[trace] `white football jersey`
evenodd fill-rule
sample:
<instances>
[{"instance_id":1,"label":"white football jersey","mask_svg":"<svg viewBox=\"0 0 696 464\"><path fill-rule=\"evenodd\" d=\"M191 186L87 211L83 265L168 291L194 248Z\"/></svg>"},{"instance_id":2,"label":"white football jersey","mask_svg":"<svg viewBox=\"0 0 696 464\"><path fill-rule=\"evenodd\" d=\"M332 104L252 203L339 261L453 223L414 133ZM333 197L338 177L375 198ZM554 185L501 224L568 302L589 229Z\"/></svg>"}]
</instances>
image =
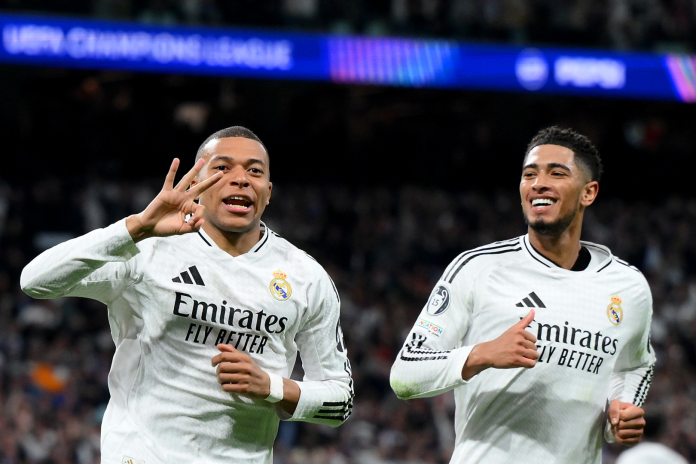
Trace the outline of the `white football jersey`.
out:
<instances>
[{"instance_id":1,"label":"white football jersey","mask_svg":"<svg viewBox=\"0 0 696 464\"><path fill-rule=\"evenodd\" d=\"M463 253L452 262L436 286L392 367L391 386L402 399L432 396L454 388L457 410L455 418L456 444L451 463L601 463L601 440L607 426L606 407L613 398L642 406L651 380L655 358L649 338L652 309L651 293L646 281L638 270L613 256L607 248L587 242L580 242L590 252L591 260L585 271L572 271L561 268L535 250L526 235L508 241L498 242ZM466 382L461 377L462 369L473 346L496 338L522 319L534 307L535 320L526 328L538 338L537 345L540 356L534 368L487 369Z\"/></svg>"},{"instance_id":2,"label":"white football jersey","mask_svg":"<svg viewBox=\"0 0 696 464\"><path fill-rule=\"evenodd\" d=\"M133 242L123 220L57 246L41 254L25 268L20 279L23 290L35 298L74 296L93 298L106 304L116 349L108 381L111 398L102 423L102 464L238 463L270 463L280 418L339 426L351 412L353 396L351 374L339 322L339 296L331 279L317 262L264 226L264 236L250 251L235 258L222 250L203 232ZM224 392L217 381L216 368L210 365L220 343L229 344L251 356L263 370L289 378L299 349L305 374L299 402L292 417L270 402Z\"/></svg>"}]
</instances>

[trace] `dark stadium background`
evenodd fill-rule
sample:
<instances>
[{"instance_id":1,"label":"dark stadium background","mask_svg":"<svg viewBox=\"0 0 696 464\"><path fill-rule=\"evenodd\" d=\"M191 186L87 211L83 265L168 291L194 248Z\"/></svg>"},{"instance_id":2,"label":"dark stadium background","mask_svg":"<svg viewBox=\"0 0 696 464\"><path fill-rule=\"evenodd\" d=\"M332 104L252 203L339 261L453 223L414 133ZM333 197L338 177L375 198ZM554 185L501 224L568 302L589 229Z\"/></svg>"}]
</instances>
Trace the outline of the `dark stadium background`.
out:
<instances>
[{"instance_id":1,"label":"dark stadium background","mask_svg":"<svg viewBox=\"0 0 696 464\"><path fill-rule=\"evenodd\" d=\"M611 246L614 253L640 268L648 277L654 296L653 338L659 365L645 406L653 440L660 440L696 463L696 225L694 178L696 147L696 106L678 103L483 92L333 85L321 83L163 75L2 65L0 69L0 377L0 463L98 463L99 424L108 396L106 380L113 350L105 309L98 303L79 300L34 301L22 294L17 284L22 267L44 248L141 210L157 192L173 156L190 165L200 142L216 129L237 124L252 128L269 148L274 195L264 218L273 229L317 258L335 279L342 296L342 323L353 367L357 396L353 416L339 429L296 423L282 423L275 453L277 463L444 463L451 454L453 403L451 395L405 403L396 399L388 385L389 368L406 334L446 264L462 250L524 233L516 185L526 144L538 129L553 124L572 127L590 137L601 150L606 170L598 200L588 213L583 238ZM393 1L308 2L316 7L310 15L299 15L283 1L173 1L87 0L62 2L2 0L1 10L86 17L93 16L167 23L229 25L276 29L454 38L488 42L566 45L635 50L695 50L696 13L691 3L677 0L620 0L627 13L619 25L606 2L469 2L486 13L461 26L447 22L447 1L408 1L405 19L392 19ZM622 448L605 445L605 463L612 463ZM435 6L435 13L417 14L423 5ZM190 4L202 6L197 17L190 14Z\"/></svg>"}]
</instances>

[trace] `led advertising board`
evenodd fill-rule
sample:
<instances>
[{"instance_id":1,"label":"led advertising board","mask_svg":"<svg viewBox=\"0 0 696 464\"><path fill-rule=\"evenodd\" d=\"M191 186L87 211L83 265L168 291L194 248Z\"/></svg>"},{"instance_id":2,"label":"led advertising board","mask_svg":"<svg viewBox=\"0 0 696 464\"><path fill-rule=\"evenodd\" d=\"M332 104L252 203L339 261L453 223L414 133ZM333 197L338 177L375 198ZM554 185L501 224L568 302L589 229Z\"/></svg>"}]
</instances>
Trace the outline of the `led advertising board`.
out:
<instances>
[{"instance_id":1,"label":"led advertising board","mask_svg":"<svg viewBox=\"0 0 696 464\"><path fill-rule=\"evenodd\" d=\"M445 40L364 37L276 32L246 29L156 26L138 23L70 19L22 15L0 14L0 62L44 66L263 78L317 80L337 83L504 91L669 100L696 102L696 56L669 54L625 53L592 50L557 48L539 48L476 44Z\"/></svg>"}]
</instances>

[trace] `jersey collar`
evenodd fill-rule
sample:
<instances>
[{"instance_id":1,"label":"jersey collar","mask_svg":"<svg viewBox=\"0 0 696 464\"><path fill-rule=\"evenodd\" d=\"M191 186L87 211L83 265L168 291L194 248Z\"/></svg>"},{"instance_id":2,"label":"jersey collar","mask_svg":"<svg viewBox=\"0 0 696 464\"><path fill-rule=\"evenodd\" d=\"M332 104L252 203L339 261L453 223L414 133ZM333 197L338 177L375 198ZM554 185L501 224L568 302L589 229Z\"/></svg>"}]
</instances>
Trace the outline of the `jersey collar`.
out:
<instances>
[{"instance_id":1,"label":"jersey collar","mask_svg":"<svg viewBox=\"0 0 696 464\"><path fill-rule=\"evenodd\" d=\"M522 237L523 248L528 255L536 262L540 265L550 269L567 272L577 273L590 272L597 272L607 266L613 258L611 251L607 247L580 240L581 245L587 247L593 256L593 262L596 255L605 256L596 264L592 263L585 270L579 271L571 271L563 268L547 258L535 249L530 242L528 233Z\"/></svg>"},{"instance_id":2,"label":"jersey collar","mask_svg":"<svg viewBox=\"0 0 696 464\"><path fill-rule=\"evenodd\" d=\"M268 228L264 222L260 223L262 234L263 234L261 238L248 252L241 255L239 257L247 255L252 255L264 251L269 248L268 242L272 240L273 232ZM203 247L218 250L233 258L233 257L219 247L201 227L197 233Z\"/></svg>"}]
</instances>

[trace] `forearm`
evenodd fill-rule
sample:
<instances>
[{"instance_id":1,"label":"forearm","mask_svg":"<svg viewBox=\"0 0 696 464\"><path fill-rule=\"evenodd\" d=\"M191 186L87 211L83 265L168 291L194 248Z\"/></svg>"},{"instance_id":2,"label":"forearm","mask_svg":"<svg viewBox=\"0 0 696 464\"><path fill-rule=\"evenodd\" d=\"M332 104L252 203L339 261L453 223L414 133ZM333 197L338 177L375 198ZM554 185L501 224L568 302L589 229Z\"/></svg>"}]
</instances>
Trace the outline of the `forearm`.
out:
<instances>
[{"instance_id":1,"label":"forearm","mask_svg":"<svg viewBox=\"0 0 696 464\"><path fill-rule=\"evenodd\" d=\"M53 298L68 295L71 289L104 265L110 262L126 261L137 254L138 250L126 230L122 221L103 229L98 229L78 238L65 242L45 251L29 263L22 272L20 283L22 289L29 295L35 298Z\"/></svg>"},{"instance_id":2,"label":"forearm","mask_svg":"<svg viewBox=\"0 0 696 464\"><path fill-rule=\"evenodd\" d=\"M138 215L132 215L127 217L125 221L126 228L134 243L138 243L138 242L150 237L152 228L147 229L143 226L141 221Z\"/></svg>"},{"instance_id":3,"label":"forearm","mask_svg":"<svg viewBox=\"0 0 696 464\"><path fill-rule=\"evenodd\" d=\"M308 422L328 425L334 427L341 425L351 414L353 402L352 380L347 378L340 379L305 381L296 382L286 379L284 383L284 392L288 391L286 382L292 382L297 386L299 394L292 413L292 417L287 417L286 420ZM281 404L283 411L290 412Z\"/></svg>"},{"instance_id":4,"label":"forearm","mask_svg":"<svg viewBox=\"0 0 696 464\"><path fill-rule=\"evenodd\" d=\"M279 407L289 414L292 415L295 411L301 395L301 391L299 385L294 380L283 378L283 398L278 404Z\"/></svg>"},{"instance_id":5,"label":"forearm","mask_svg":"<svg viewBox=\"0 0 696 464\"><path fill-rule=\"evenodd\" d=\"M465 384L466 380L462 376L462 372L473 347L469 346L448 350L435 350L406 344L401 351L394 364L390 374L391 387L399 398L406 399L429 397L448 391L458 386Z\"/></svg>"},{"instance_id":6,"label":"forearm","mask_svg":"<svg viewBox=\"0 0 696 464\"><path fill-rule=\"evenodd\" d=\"M461 375L463 380L468 381L476 375L491 366L485 355L485 352L483 344L479 344L472 347L471 351L462 369Z\"/></svg>"}]
</instances>

